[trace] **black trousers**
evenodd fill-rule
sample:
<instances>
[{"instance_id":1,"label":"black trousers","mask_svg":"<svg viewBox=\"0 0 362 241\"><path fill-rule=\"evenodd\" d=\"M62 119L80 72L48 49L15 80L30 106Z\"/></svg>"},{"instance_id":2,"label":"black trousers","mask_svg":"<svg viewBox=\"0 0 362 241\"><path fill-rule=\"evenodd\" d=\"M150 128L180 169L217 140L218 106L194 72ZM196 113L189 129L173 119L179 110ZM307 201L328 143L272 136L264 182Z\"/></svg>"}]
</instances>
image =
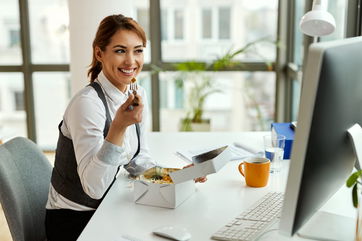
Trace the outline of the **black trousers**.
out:
<instances>
[{"instance_id":1,"label":"black trousers","mask_svg":"<svg viewBox=\"0 0 362 241\"><path fill-rule=\"evenodd\" d=\"M45 225L46 229L47 241L76 241L79 236L85 227L95 211L77 211L66 209L61 209L51 210L47 209L46 212Z\"/></svg>"}]
</instances>

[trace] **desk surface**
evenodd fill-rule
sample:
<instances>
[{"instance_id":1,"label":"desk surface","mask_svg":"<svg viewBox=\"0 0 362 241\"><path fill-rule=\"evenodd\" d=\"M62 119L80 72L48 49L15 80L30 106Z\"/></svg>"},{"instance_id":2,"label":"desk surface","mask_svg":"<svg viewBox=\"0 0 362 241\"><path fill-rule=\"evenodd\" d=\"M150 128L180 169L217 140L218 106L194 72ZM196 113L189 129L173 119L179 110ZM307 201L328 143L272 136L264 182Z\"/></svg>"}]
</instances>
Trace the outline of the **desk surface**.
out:
<instances>
[{"instance_id":1,"label":"desk surface","mask_svg":"<svg viewBox=\"0 0 362 241\"><path fill-rule=\"evenodd\" d=\"M271 174L268 185L263 188L253 188L247 187L237 168L240 161L231 161L217 173L209 175L206 183L196 185L196 192L188 199L175 209L169 209L142 205L133 203L132 182L125 177L125 173L121 173L106 197L88 224L78 240L90 241L95 240L113 241L120 240L122 236L127 236L139 241L160 240L166 240L152 234L152 230L162 225L173 225L187 228L192 235L192 239L197 241L210 240L211 235L232 219L250 206L257 200L270 191L284 191L287 178L288 166L289 161L283 161L283 170L277 174ZM148 137L152 156L161 164L169 164L173 162L174 166L181 167L186 164L175 156L175 151L181 149L197 149L218 144L230 144L236 141L242 142L256 148L262 146L262 136L266 133L260 132L240 132L238 133L150 133ZM353 216L355 212L351 205L350 192L347 188L341 188L322 208L322 210L344 215ZM290 238L282 236L276 231L265 233L259 240L290 240ZM305 240L294 236L291 240Z\"/></svg>"}]
</instances>

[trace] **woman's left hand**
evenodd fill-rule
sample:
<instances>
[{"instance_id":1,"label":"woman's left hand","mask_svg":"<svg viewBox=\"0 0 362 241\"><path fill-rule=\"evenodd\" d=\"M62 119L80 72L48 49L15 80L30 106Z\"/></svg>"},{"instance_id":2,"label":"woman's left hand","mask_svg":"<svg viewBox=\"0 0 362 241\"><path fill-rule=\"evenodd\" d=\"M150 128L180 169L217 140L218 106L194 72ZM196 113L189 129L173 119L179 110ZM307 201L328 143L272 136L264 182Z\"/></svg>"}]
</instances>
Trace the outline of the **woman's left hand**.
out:
<instances>
[{"instance_id":1,"label":"woman's left hand","mask_svg":"<svg viewBox=\"0 0 362 241\"><path fill-rule=\"evenodd\" d=\"M201 177L199 177L194 179L195 183L203 183L207 181L207 177L205 176ZM188 165L183 167L183 168L187 168L192 166L195 164L190 164Z\"/></svg>"}]
</instances>

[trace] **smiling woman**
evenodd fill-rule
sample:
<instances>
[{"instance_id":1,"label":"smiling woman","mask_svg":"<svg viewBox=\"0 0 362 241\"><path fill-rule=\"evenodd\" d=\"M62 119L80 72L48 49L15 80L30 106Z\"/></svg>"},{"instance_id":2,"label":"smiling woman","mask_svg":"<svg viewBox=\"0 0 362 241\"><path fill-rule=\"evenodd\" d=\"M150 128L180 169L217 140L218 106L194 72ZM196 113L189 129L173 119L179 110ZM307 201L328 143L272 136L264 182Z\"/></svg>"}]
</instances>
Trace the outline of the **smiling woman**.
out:
<instances>
[{"instance_id":1,"label":"smiling woman","mask_svg":"<svg viewBox=\"0 0 362 241\"><path fill-rule=\"evenodd\" d=\"M112 15L103 19L100 24L93 43L93 57L88 73L91 83L76 94L69 103L59 127L59 137L56 151L56 155L47 205L46 220L47 239L51 241L62 240L76 240L111 186L120 167L124 166L129 173L135 176L156 165L149 154L145 137L146 119L148 115L146 94L142 87L138 86L137 92L130 91L130 85L141 71L144 63L143 50L146 46L146 38L143 30L138 23L131 18L120 15ZM138 98L138 105L133 104L134 98Z\"/></svg>"},{"instance_id":2,"label":"smiling woman","mask_svg":"<svg viewBox=\"0 0 362 241\"><path fill-rule=\"evenodd\" d=\"M146 46L146 36L142 28L131 18L124 17L123 20L114 15L113 17L105 18L100 24L99 29L93 42L93 58L88 74L91 78L91 83L95 80L101 70L106 73L105 75L109 78L112 74L112 68L122 72L127 75L127 73L129 78L120 77L129 81L141 71L144 61L143 50ZM119 29L111 25L116 25L121 23L123 27Z\"/></svg>"},{"instance_id":3,"label":"smiling woman","mask_svg":"<svg viewBox=\"0 0 362 241\"><path fill-rule=\"evenodd\" d=\"M124 92L127 86L136 75L138 75L142 68L144 63L143 56L143 45L141 40L137 34L131 31L127 30L120 30L114 34L109 44L103 52L100 47L96 46L95 49L95 56L97 60L101 63L103 73L112 84L117 87L120 91Z\"/></svg>"}]
</instances>

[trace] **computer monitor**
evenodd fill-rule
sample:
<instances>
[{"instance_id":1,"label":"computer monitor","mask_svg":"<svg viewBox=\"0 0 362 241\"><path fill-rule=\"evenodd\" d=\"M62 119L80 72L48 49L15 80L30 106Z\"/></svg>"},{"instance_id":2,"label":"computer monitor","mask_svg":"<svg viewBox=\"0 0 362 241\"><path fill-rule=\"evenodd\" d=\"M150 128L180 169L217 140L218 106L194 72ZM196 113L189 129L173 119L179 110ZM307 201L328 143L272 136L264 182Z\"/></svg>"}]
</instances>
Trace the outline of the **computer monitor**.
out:
<instances>
[{"instance_id":1,"label":"computer monitor","mask_svg":"<svg viewBox=\"0 0 362 241\"><path fill-rule=\"evenodd\" d=\"M294 140L284 201L280 223L280 233L291 236L295 234L342 185L344 185L352 171L355 163L356 157L352 143L346 131L356 123L362 124L362 37L346 39L312 44L309 49L306 66L303 76L302 88L297 127ZM334 222L329 216L324 222Z\"/></svg>"}]
</instances>

